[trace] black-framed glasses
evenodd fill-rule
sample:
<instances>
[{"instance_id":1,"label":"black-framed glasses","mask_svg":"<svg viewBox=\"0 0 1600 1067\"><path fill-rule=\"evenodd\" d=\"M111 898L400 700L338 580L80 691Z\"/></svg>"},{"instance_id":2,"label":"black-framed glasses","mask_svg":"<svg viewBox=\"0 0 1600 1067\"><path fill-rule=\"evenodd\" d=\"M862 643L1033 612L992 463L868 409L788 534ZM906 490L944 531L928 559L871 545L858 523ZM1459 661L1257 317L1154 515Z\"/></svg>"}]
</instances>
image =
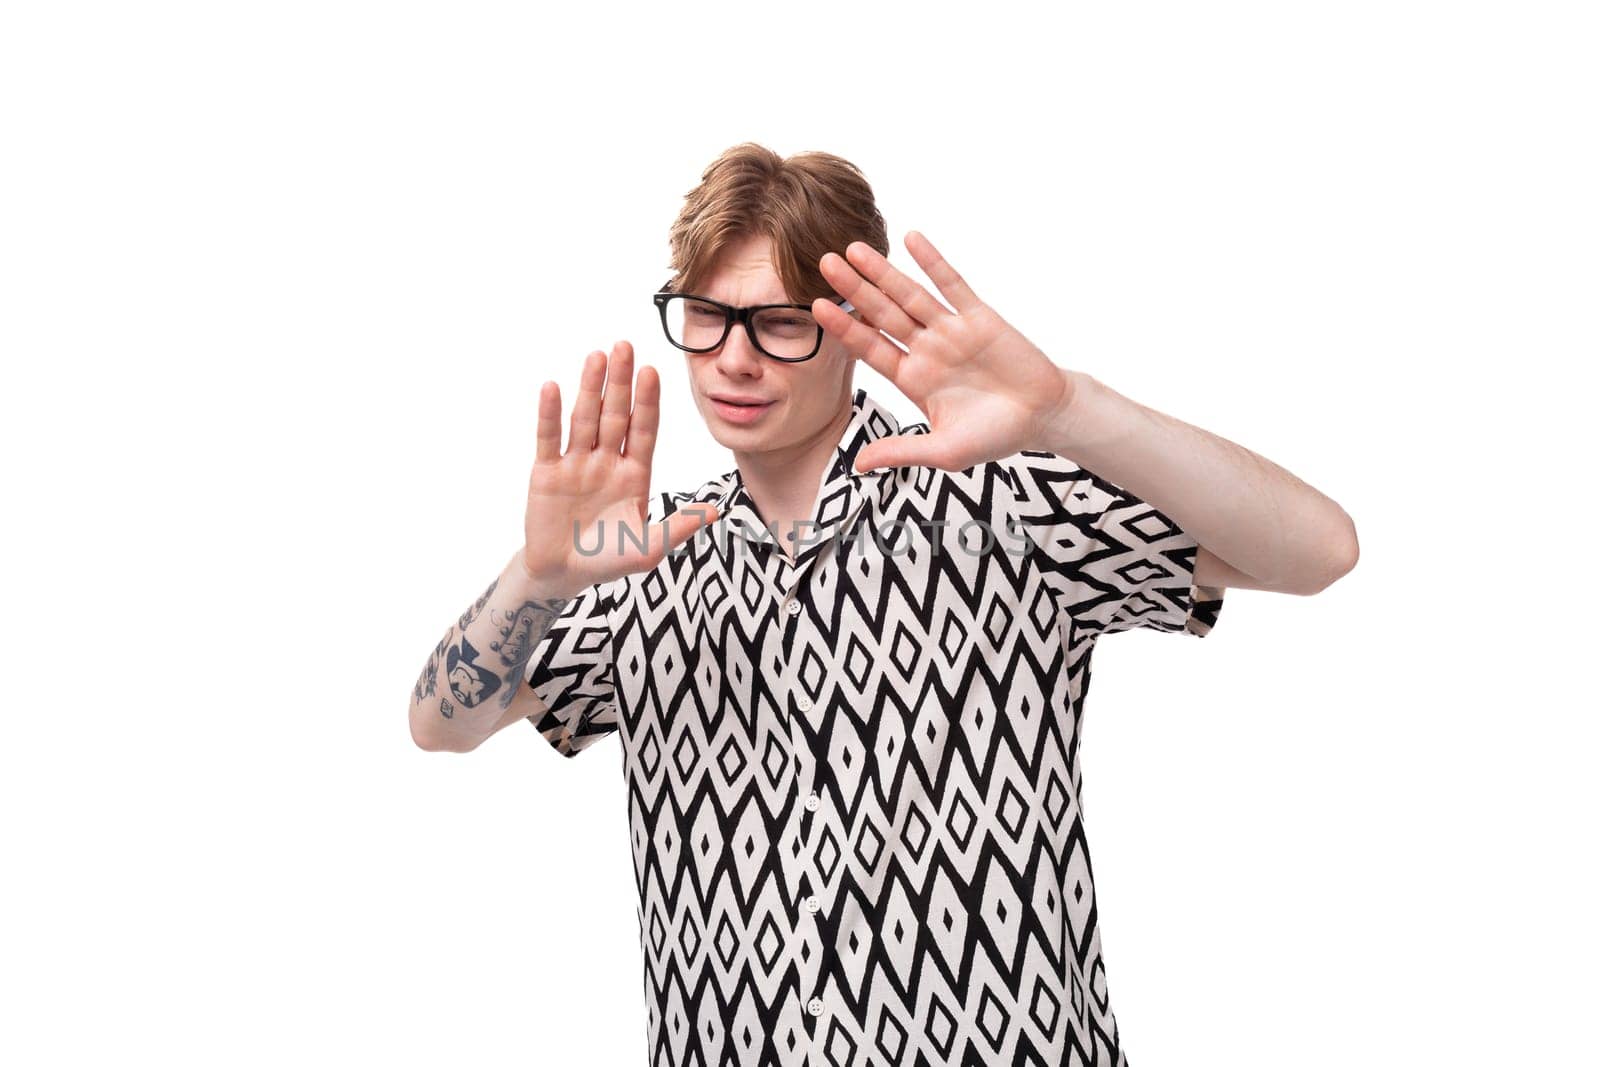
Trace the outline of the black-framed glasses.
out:
<instances>
[{"instance_id":1,"label":"black-framed glasses","mask_svg":"<svg viewBox=\"0 0 1600 1067\"><path fill-rule=\"evenodd\" d=\"M672 292L670 280L652 296L660 314L664 332L675 347L696 354L714 351L725 342L735 323L743 324L755 348L770 358L786 362L800 362L812 358L820 349L824 331L806 304L770 304L736 307L704 297ZM846 312L855 310L847 300L837 297L834 301Z\"/></svg>"}]
</instances>

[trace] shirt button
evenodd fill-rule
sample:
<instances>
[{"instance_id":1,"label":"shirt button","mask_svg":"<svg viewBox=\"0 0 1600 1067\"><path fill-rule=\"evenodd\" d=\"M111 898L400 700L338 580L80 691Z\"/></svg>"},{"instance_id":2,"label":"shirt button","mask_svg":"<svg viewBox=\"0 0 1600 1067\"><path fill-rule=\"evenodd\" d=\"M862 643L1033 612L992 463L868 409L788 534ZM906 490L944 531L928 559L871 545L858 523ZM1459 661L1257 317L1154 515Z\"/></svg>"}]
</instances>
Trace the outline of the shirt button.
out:
<instances>
[{"instance_id":1,"label":"shirt button","mask_svg":"<svg viewBox=\"0 0 1600 1067\"><path fill-rule=\"evenodd\" d=\"M786 602L785 609L789 615L794 615L800 613L802 607L799 601L792 599Z\"/></svg>"},{"instance_id":2,"label":"shirt button","mask_svg":"<svg viewBox=\"0 0 1600 1067\"><path fill-rule=\"evenodd\" d=\"M820 806L820 799L817 794L813 793L806 797L804 803L807 810L812 811L816 811Z\"/></svg>"},{"instance_id":3,"label":"shirt button","mask_svg":"<svg viewBox=\"0 0 1600 1067\"><path fill-rule=\"evenodd\" d=\"M796 703L799 710L803 711L809 711L811 707L811 703L808 698L802 695L797 698Z\"/></svg>"},{"instance_id":4,"label":"shirt button","mask_svg":"<svg viewBox=\"0 0 1600 1067\"><path fill-rule=\"evenodd\" d=\"M821 999L813 996L807 1004L807 1008L810 1014L814 1016L821 1015L823 1008L823 1003Z\"/></svg>"},{"instance_id":5,"label":"shirt button","mask_svg":"<svg viewBox=\"0 0 1600 1067\"><path fill-rule=\"evenodd\" d=\"M820 908L820 902L816 896L812 895L805 898L803 903L806 910L811 913L817 912Z\"/></svg>"}]
</instances>

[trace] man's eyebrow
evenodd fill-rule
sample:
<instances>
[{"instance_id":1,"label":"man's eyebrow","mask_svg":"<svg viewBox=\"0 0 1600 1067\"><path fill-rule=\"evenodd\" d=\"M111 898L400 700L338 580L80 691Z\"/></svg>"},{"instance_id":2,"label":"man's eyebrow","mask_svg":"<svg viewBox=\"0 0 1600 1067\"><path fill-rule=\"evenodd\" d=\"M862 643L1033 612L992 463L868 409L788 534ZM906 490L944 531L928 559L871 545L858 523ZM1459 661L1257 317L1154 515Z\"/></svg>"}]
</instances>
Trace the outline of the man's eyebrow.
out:
<instances>
[{"instance_id":1,"label":"man's eyebrow","mask_svg":"<svg viewBox=\"0 0 1600 1067\"><path fill-rule=\"evenodd\" d=\"M770 304L788 304L795 303L782 294L777 296L749 301L745 306L754 306ZM709 299L734 306L739 306L732 300L719 296L707 293L702 295Z\"/></svg>"}]
</instances>

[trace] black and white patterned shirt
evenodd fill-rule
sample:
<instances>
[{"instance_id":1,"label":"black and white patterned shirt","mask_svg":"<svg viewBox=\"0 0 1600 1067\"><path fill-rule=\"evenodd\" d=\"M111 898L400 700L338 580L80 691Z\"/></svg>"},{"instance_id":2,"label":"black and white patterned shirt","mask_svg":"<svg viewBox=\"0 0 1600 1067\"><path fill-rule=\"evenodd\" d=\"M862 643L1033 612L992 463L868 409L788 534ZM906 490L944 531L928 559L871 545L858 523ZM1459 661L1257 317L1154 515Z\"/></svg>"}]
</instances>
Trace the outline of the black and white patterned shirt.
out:
<instances>
[{"instance_id":1,"label":"black and white patterned shirt","mask_svg":"<svg viewBox=\"0 0 1600 1067\"><path fill-rule=\"evenodd\" d=\"M1158 510L1060 456L1033 450L957 472L915 466L852 473L854 454L871 439L929 431L926 422L904 428L858 387L851 419L822 483L795 559L780 551L734 470L692 491L655 494L649 518L714 500L721 516L652 570L593 586L576 596L536 649L527 677L548 710L530 719L558 752L571 757L618 733L637 886L651 1065L1087 1064L1126 1064L1108 992L1080 794L1079 738L1095 639L1137 627L1205 636L1218 619L1223 589L1191 584L1198 544Z\"/></svg>"}]
</instances>

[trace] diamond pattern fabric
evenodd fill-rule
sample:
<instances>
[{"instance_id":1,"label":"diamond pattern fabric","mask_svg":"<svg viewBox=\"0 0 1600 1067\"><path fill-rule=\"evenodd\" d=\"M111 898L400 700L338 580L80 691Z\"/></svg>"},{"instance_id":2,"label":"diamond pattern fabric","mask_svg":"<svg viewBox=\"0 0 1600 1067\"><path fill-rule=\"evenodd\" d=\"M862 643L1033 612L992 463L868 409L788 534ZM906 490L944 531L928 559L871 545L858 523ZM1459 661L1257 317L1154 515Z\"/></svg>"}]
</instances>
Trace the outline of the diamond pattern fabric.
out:
<instances>
[{"instance_id":1,"label":"diamond pattern fabric","mask_svg":"<svg viewBox=\"0 0 1600 1067\"><path fill-rule=\"evenodd\" d=\"M722 516L650 571L589 588L574 599L537 648L527 678L546 707L530 719L557 752L571 758L617 735L637 887L648 1046L653 1067L1026 1064L1125 1067L1127 1058L1111 1005L1082 800L1081 734L1092 652L1100 636L1139 628L1205 637L1218 620L1224 589L1193 584L1197 543L1157 509L1059 455L1029 451L954 473L922 466L853 473L855 452L883 435L927 433L925 422L903 428L861 388L794 557L781 551L734 470L690 491L656 493L650 520L712 500Z\"/></svg>"}]
</instances>

